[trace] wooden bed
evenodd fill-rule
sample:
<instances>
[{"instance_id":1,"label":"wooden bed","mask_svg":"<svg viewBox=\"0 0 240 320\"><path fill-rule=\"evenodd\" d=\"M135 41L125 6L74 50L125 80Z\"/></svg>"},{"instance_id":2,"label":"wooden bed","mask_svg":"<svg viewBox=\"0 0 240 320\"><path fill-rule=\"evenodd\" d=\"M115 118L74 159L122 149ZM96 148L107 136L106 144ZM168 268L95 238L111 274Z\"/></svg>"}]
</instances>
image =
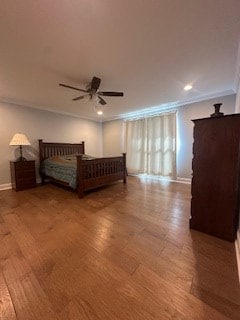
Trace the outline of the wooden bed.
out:
<instances>
[{"instance_id":1,"label":"wooden bed","mask_svg":"<svg viewBox=\"0 0 240 320\"><path fill-rule=\"evenodd\" d=\"M98 158L91 160L83 160L81 155L77 155L77 191L79 198L83 197L85 191L99 187L119 180L123 180L124 185L126 182L126 155L124 152L123 155L118 157ZM84 142L78 144L64 143L55 143L43 142L43 140L39 140L39 147L40 167L44 160L50 157L57 155L63 156L73 154L85 154L85 149ZM65 186L69 186L65 183L40 173L43 184L46 178L47 179Z\"/></svg>"}]
</instances>

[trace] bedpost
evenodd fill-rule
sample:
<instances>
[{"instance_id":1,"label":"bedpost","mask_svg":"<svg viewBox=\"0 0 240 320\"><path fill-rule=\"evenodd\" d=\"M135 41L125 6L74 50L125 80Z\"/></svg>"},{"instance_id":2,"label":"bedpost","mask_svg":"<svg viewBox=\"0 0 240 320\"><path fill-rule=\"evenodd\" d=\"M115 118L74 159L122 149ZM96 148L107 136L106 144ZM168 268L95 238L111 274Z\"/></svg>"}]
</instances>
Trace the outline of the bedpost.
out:
<instances>
[{"instance_id":1,"label":"bedpost","mask_svg":"<svg viewBox=\"0 0 240 320\"><path fill-rule=\"evenodd\" d=\"M39 153L40 165L43 159L42 150L42 146L43 140L41 139L37 140L39 141Z\"/></svg>"},{"instance_id":2,"label":"bedpost","mask_svg":"<svg viewBox=\"0 0 240 320\"><path fill-rule=\"evenodd\" d=\"M85 154L85 143L86 142L82 141L82 148L83 152L81 153Z\"/></svg>"},{"instance_id":3,"label":"bedpost","mask_svg":"<svg viewBox=\"0 0 240 320\"><path fill-rule=\"evenodd\" d=\"M77 191L79 199L84 197L84 167L83 165L84 161L82 159L82 155L78 155L80 156L77 156L77 172L78 180ZM84 149L84 143L83 145L83 151Z\"/></svg>"},{"instance_id":4,"label":"bedpost","mask_svg":"<svg viewBox=\"0 0 240 320\"><path fill-rule=\"evenodd\" d=\"M126 184L126 177L127 173L126 164L126 153L123 153L123 183Z\"/></svg>"},{"instance_id":5,"label":"bedpost","mask_svg":"<svg viewBox=\"0 0 240 320\"><path fill-rule=\"evenodd\" d=\"M43 150L43 140L41 139L37 140L39 141L39 162L40 166L39 169L39 173L41 178L41 182L43 185L45 181L45 177L44 174L41 173L41 165L44 159Z\"/></svg>"}]
</instances>

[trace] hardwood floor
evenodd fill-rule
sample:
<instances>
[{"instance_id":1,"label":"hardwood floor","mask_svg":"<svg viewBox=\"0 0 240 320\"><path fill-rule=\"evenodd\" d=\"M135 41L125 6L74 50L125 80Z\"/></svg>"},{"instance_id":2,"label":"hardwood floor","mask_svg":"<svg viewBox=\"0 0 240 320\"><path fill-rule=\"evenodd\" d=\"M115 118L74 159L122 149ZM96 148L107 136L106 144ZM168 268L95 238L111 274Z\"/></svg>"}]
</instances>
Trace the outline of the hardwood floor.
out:
<instances>
[{"instance_id":1,"label":"hardwood floor","mask_svg":"<svg viewBox=\"0 0 240 320\"><path fill-rule=\"evenodd\" d=\"M238 280L234 244L194 231L189 231L190 195L190 185L155 181L142 181L135 177L128 177L128 185L118 183L87 194L84 199L78 199L76 194L52 185L47 185L20 192L9 190L0 192L0 320L47 320L52 319L61 320L110 319L131 320L176 319L207 320L240 319L240 288Z\"/></svg>"}]
</instances>

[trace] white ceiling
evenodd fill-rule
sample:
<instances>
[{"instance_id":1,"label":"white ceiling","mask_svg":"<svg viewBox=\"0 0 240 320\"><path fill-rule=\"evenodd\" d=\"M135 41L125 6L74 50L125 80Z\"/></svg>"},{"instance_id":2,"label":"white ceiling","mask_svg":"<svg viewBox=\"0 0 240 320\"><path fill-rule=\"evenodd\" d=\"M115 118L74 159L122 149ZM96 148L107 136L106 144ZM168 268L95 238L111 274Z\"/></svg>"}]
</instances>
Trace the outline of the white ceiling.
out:
<instances>
[{"instance_id":1,"label":"white ceiling","mask_svg":"<svg viewBox=\"0 0 240 320\"><path fill-rule=\"evenodd\" d=\"M204 96L228 93L234 91L234 85L240 24L240 0L87 0L0 0L0 100L38 108L76 115L86 118L100 119L94 110L94 103L74 102L72 98L78 96L79 92L58 86L59 82L83 88L95 75L103 80L100 87L101 91L124 91L125 97L106 97L108 107L104 113L103 119L113 119L125 113L175 102L183 102ZM192 82L194 89L188 93L183 90L183 85Z\"/></svg>"}]
</instances>

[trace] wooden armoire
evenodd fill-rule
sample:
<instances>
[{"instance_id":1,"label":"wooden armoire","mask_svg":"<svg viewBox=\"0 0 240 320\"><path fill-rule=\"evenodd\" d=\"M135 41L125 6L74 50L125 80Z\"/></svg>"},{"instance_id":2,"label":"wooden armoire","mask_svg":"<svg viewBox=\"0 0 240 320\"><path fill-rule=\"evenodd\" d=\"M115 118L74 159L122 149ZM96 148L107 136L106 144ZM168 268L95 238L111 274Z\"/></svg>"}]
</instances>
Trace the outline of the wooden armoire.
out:
<instances>
[{"instance_id":1,"label":"wooden armoire","mask_svg":"<svg viewBox=\"0 0 240 320\"><path fill-rule=\"evenodd\" d=\"M230 241L235 241L238 225L239 217L239 183L240 173L239 175L240 151L239 147L240 139L240 114L234 114L223 116L193 120L194 124L194 133L193 156L192 167L193 171L192 182L192 194L191 207L190 228Z\"/></svg>"}]
</instances>

